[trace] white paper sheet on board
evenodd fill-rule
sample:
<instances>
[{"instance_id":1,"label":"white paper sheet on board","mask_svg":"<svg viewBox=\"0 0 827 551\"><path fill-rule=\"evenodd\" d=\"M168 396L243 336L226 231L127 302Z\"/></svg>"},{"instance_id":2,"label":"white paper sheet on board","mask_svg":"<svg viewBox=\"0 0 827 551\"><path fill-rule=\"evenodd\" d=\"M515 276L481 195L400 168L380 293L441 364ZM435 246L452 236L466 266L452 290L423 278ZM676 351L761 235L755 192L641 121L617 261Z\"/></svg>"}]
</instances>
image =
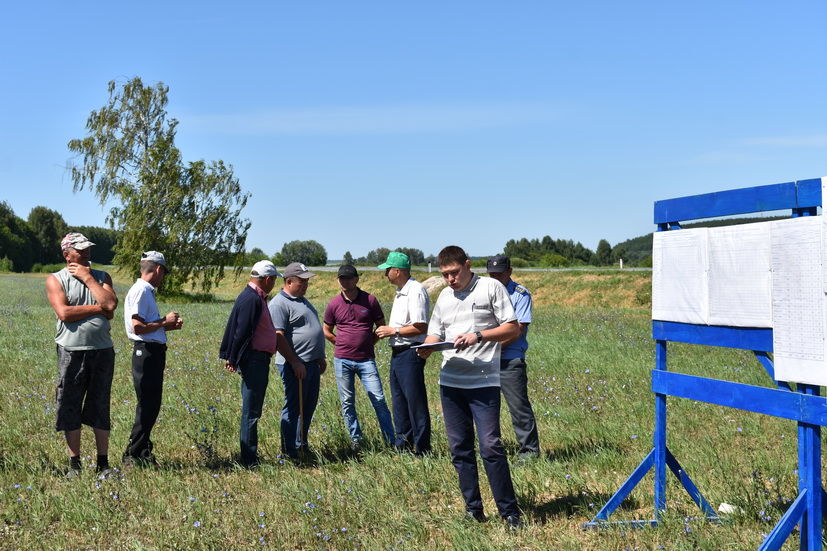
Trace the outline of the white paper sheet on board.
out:
<instances>
[{"instance_id":1,"label":"white paper sheet on board","mask_svg":"<svg viewBox=\"0 0 827 551\"><path fill-rule=\"evenodd\" d=\"M652 319L698 324L706 324L708 316L707 253L707 228L654 232L653 242Z\"/></svg>"},{"instance_id":2,"label":"white paper sheet on board","mask_svg":"<svg viewBox=\"0 0 827 551\"><path fill-rule=\"evenodd\" d=\"M822 217L801 217L771 223L771 241L774 368L777 380L827 385L827 370L825 366L825 315L822 269Z\"/></svg>"},{"instance_id":3,"label":"white paper sheet on board","mask_svg":"<svg viewBox=\"0 0 827 551\"><path fill-rule=\"evenodd\" d=\"M709 269L708 273L709 299L709 312L708 323L712 325L772 328L772 279L770 261L770 223L766 222L716 228L710 228L708 238Z\"/></svg>"}]
</instances>

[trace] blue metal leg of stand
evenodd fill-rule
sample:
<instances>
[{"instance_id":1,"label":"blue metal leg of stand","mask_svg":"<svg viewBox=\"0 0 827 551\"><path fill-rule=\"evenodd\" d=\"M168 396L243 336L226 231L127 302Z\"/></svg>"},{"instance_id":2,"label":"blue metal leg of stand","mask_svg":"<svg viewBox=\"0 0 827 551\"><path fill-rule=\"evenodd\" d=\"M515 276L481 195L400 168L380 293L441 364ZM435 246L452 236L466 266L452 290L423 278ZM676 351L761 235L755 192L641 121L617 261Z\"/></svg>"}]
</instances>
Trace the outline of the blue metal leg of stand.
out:
<instances>
[{"instance_id":1,"label":"blue metal leg of stand","mask_svg":"<svg viewBox=\"0 0 827 551\"><path fill-rule=\"evenodd\" d=\"M677 460L667 447L666 454L666 458L667 464L671 470L679 480L689 495L693 500L705 514L708 520L718 522L720 519L711 506L703 496L689 476L682 468Z\"/></svg>"},{"instance_id":2,"label":"blue metal leg of stand","mask_svg":"<svg viewBox=\"0 0 827 551\"><path fill-rule=\"evenodd\" d=\"M660 521L660 517L666 506L666 417L666 394L655 394L655 424L653 441L655 481L654 486L655 519ZM667 367L667 346L666 341L656 340L656 369L665 371Z\"/></svg>"},{"instance_id":3,"label":"blue metal leg of stand","mask_svg":"<svg viewBox=\"0 0 827 551\"><path fill-rule=\"evenodd\" d=\"M654 455L654 449L649 453L618 490L599 511L592 521L588 523L584 523L583 527L593 527L600 524L608 520L608 516L614 512L628 495L637 485L649 471L653 465Z\"/></svg>"},{"instance_id":4,"label":"blue metal leg of stand","mask_svg":"<svg viewBox=\"0 0 827 551\"><path fill-rule=\"evenodd\" d=\"M759 548L758 551L778 551L789 536L804 514L804 510L807 504L807 495L806 491L799 495L778 522Z\"/></svg>"},{"instance_id":5,"label":"blue metal leg of stand","mask_svg":"<svg viewBox=\"0 0 827 551\"><path fill-rule=\"evenodd\" d=\"M756 357L770 377L775 383L777 387L788 390L792 390L790 386L787 382L775 380L774 365L767 352L763 351L753 351Z\"/></svg>"},{"instance_id":6,"label":"blue metal leg of stand","mask_svg":"<svg viewBox=\"0 0 827 551\"><path fill-rule=\"evenodd\" d=\"M821 445L820 426L798 422L798 439L799 493L797 497L759 548L759 551L778 551L788 538L796 525L800 524L799 551L820 551L822 547L822 520L824 509L825 494L821 484ZM798 384L798 392L810 395L820 395L820 387L812 385Z\"/></svg>"},{"instance_id":7,"label":"blue metal leg of stand","mask_svg":"<svg viewBox=\"0 0 827 551\"><path fill-rule=\"evenodd\" d=\"M821 482L821 443L820 426L799 422L799 494L804 495L807 504L801 519L800 534L800 551L820 551L822 547L822 521L823 505L820 493L822 489ZM810 395L819 395L821 390L818 386L798 384L798 391Z\"/></svg>"}]
</instances>

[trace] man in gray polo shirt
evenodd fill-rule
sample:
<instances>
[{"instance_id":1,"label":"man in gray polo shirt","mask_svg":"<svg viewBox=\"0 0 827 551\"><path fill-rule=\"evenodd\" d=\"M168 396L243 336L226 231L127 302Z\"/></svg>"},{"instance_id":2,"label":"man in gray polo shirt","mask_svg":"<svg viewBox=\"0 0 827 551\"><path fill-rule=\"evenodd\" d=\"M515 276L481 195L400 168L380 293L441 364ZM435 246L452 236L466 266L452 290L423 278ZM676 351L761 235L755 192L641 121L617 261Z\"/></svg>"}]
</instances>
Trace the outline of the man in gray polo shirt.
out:
<instances>
[{"instance_id":1,"label":"man in gray polo shirt","mask_svg":"<svg viewBox=\"0 0 827 551\"><path fill-rule=\"evenodd\" d=\"M500 343L515 338L520 331L515 312L504 287L494 279L478 277L471 270L471 262L459 246L447 246L438 254L437 263L448 286L439 294L429 325L425 345L448 341L452 346L444 351L439 380L444 423L454 466L457 472L468 515L478 521L485 521L479 485L474 436L476 425L481 455L493 496L501 516L512 530L522 527L521 513L518 508L506 455L500 438ZM419 348L419 356L427 358L432 350Z\"/></svg>"},{"instance_id":2,"label":"man in gray polo shirt","mask_svg":"<svg viewBox=\"0 0 827 551\"><path fill-rule=\"evenodd\" d=\"M283 289L269 301L268 307L278 338L278 350L276 361L283 383L285 398L281 419L281 451L293 459L298 459L303 451L307 449L307 435L318 400L320 387L320 376L326 369L324 336L316 309L305 297L309 281L315 274L310 272L300 263L292 263L286 267L283 273L284 281Z\"/></svg>"},{"instance_id":3,"label":"man in gray polo shirt","mask_svg":"<svg viewBox=\"0 0 827 551\"><path fill-rule=\"evenodd\" d=\"M97 471L102 472L108 471L108 448L110 427L110 396L115 356L110 333L110 322L118 303L111 278L106 272L91 269L91 242L83 234L74 232L66 235L60 244L67 266L46 279L47 297L57 317L55 338L60 379L57 388L57 413L56 430L64 431L69 455L69 475L77 475L80 471L81 424L85 424L93 428L97 451Z\"/></svg>"}]
</instances>

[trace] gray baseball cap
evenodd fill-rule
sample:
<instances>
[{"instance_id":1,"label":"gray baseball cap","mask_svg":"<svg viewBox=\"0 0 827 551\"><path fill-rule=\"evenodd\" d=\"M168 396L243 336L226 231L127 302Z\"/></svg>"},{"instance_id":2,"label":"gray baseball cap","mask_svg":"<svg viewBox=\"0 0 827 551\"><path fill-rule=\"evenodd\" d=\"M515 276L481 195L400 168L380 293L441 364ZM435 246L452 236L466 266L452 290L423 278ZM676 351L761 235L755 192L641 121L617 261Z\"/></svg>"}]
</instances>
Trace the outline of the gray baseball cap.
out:
<instances>
[{"instance_id":1,"label":"gray baseball cap","mask_svg":"<svg viewBox=\"0 0 827 551\"><path fill-rule=\"evenodd\" d=\"M290 264L285 268L282 276L286 278L291 277L298 277L304 279L308 279L315 276L316 274L308 271L306 266L301 263L295 262Z\"/></svg>"},{"instance_id":2,"label":"gray baseball cap","mask_svg":"<svg viewBox=\"0 0 827 551\"><path fill-rule=\"evenodd\" d=\"M141 260L147 260L166 267L166 263L165 258L163 254L157 251L149 251L141 253Z\"/></svg>"}]
</instances>

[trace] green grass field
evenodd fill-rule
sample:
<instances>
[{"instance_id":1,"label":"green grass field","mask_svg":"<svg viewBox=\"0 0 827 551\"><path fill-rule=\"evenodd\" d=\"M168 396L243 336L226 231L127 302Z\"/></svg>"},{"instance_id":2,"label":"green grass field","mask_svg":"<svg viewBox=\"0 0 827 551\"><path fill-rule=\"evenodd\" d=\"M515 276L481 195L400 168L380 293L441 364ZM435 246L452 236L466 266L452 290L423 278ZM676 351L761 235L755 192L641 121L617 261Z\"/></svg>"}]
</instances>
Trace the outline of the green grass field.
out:
<instances>
[{"instance_id":1,"label":"green grass field","mask_svg":"<svg viewBox=\"0 0 827 551\"><path fill-rule=\"evenodd\" d=\"M651 449L654 398L648 387L655 351L650 336L648 274L552 274L517 276L539 296L530 333L530 393L538 421L544 456L524 466L513 466L512 475L528 527L513 535L496 519L483 525L466 521L443 430L437 384L439 353L428 360L427 377L434 432L434 456L419 459L382 449L374 414L364 393L357 395L359 414L370 444L360 457L350 454L331 370L323 376L321 397L309 439L316 455L307 465L295 466L278 456L281 383L274 367L259 433L265 464L253 472L235 467L240 407L239 377L222 369L216 353L232 300L244 281L225 281L217 302L161 304L162 312L178 309L186 320L184 330L171 334L162 411L153 436L161 466L159 470L130 470L100 481L92 468L94 452L91 430L83 430L84 474L74 481L63 477L66 461L62 434L53 431L55 378L54 316L45 298L43 275L0 275L0 415L0 549L367 549L372 550L503 549L597 550L616 549L756 549L796 493L796 428L794 422L678 399L669 399L669 446L715 508L724 501L742 509L719 526L691 519L699 514L687 494L670 478L667 519L656 529L583 531L579 526L590 519ZM772 384L753 356L743 352L670 344L671 370L766 386ZM118 468L136 406L129 365L130 352L119 307L112 330L117 356L112 399L113 425L110 458ZM617 519L653 518L651 474L616 514ZM321 311L334 291L334 273L312 280L309 297ZM389 306L392 287L378 274L365 274L361 285ZM382 342L377 357L386 390L389 353ZM503 433L510 455L514 453L513 431L504 408ZM488 515L496 512L483 474L482 485ZM119 298L123 298L129 282L116 280Z\"/></svg>"}]
</instances>

